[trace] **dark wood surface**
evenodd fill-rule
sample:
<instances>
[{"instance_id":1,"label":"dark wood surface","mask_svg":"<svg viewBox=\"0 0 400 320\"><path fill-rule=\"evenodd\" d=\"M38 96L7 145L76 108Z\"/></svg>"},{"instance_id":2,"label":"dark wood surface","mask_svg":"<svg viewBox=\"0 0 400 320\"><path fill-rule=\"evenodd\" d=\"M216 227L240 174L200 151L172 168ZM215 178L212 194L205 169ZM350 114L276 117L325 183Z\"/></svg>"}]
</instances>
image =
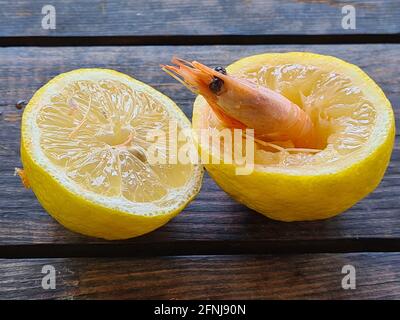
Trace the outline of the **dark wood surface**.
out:
<instances>
[{"instance_id":1,"label":"dark wood surface","mask_svg":"<svg viewBox=\"0 0 400 320\"><path fill-rule=\"evenodd\" d=\"M243 0L239 1L223 0L204 0L200 1L182 0L161 1L157 0L113 1L97 0L91 1L69 0L48 2L56 7L57 19L57 28L53 30L44 30L41 26L42 15L41 10L45 3L27 0L13 1L1 0L0 5L0 36L6 37L49 36L165 36L188 35L292 35L357 34L394 34L399 32L400 3L396 0L355 0L351 1L337 0ZM342 7L347 4L351 4L356 8L357 22L355 30L346 30L341 27Z\"/></svg>"},{"instance_id":2,"label":"dark wood surface","mask_svg":"<svg viewBox=\"0 0 400 320\"><path fill-rule=\"evenodd\" d=\"M86 1L64 0L53 1L57 11L57 30L41 30L41 3L32 1L0 1L0 299L45 298L83 299L90 298L161 298L165 299L260 298L284 299L303 298L343 299L360 298L400 298L399 262L400 256L400 149L397 136L391 162L383 181L373 193L342 215L325 221L286 223L270 220L233 201L206 174L201 192L182 213L165 226L147 235L126 241L108 241L81 236L67 230L56 222L43 210L30 190L25 190L13 170L21 165L19 157L20 119L22 111L14 107L19 100L29 100L35 91L59 73L82 67L99 67L117 69L153 86L173 99L190 118L194 96L159 69L159 64L168 62L174 54L213 65L225 65L245 56L266 52L309 51L337 56L361 67L380 85L394 106L398 129L400 121L399 75L400 71L400 2L396 0L347 1L335 0L312 0L174 1ZM340 287L341 269L344 264L353 264L357 270L357 289L348 291ZM57 271L57 289L48 291L41 289L41 267L45 264L54 265ZM341 6L351 3L357 9L357 30L341 29Z\"/></svg>"},{"instance_id":3,"label":"dark wood surface","mask_svg":"<svg viewBox=\"0 0 400 320\"><path fill-rule=\"evenodd\" d=\"M174 80L160 70L159 64L167 62L175 54L189 58L195 58L209 64L226 65L242 56L265 52L305 50L338 56L360 66L374 78L392 101L397 112L399 104L398 95L400 90L397 80L400 69L399 44L372 45L279 46L249 46L239 49L235 46L138 47L48 48L0 48L0 77L3 84L0 90L0 103L3 113L0 130L1 147L0 154L1 185L0 200L1 205L0 244L7 245L103 243L110 246L109 242L81 236L67 231L45 213L31 191L23 188L18 178L14 176L14 168L19 165L19 137L20 123L10 115L22 113L14 107L19 99L28 100L37 89L52 77L62 72L81 67L104 67L113 68L131 75L153 86L174 99L190 118L194 96ZM206 177L200 194L181 214L159 230L139 238L122 242L121 246L129 246L129 251L147 242L146 250L151 253L170 241L178 242L170 248L169 254L186 252L193 249L193 243L200 241L218 243L200 250L210 253L220 252L226 246L238 251L255 250L250 242L257 241L261 246L256 250L269 250L292 244L287 241L306 241L303 247L295 245L300 250L312 250L316 245L322 250L332 250L331 241L340 241L336 244L351 250L357 250L361 246L369 246L374 244L375 239L400 239L400 226L398 202L400 194L399 173L400 152L397 143L385 178L377 190L343 215L326 221L286 223L269 220L232 200L210 178ZM384 63L377 61L377 55ZM12 248L7 248L7 256Z\"/></svg>"},{"instance_id":4,"label":"dark wood surface","mask_svg":"<svg viewBox=\"0 0 400 320\"><path fill-rule=\"evenodd\" d=\"M366 299L400 299L400 254L392 253L357 253L351 254L264 255L258 255L167 257L160 257L129 259L91 259L85 258L14 260L0 260L0 270L1 298L16 299L48 299L52 298L75 299L241 299ZM46 265L54 266L56 274L56 288L52 290L42 290L42 268ZM356 271L356 288L344 290L342 286L342 268L346 265L353 265Z\"/></svg>"}]
</instances>

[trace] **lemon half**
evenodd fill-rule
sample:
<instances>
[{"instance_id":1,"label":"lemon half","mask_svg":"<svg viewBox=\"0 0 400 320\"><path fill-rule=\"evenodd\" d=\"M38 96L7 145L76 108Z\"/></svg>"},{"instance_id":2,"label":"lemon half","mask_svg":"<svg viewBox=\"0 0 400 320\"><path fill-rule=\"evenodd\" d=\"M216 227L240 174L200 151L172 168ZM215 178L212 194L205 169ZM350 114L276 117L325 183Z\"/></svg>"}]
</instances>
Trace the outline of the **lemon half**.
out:
<instances>
[{"instance_id":1,"label":"lemon half","mask_svg":"<svg viewBox=\"0 0 400 320\"><path fill-rule=\"evenodd\" d=\"M105 69L79 69L57 76L36 92L24 111L22 125L21 154L25 177L43 207L57 220L67 228L86 235L108 239L123 239L140 235L160 227L181 211L199 191L203 173L200 163L168 163L170 135L166 135L166 142L158 144L156 139L151 143L146 137L153 131L170 132L171 123L176 125L177 134L183 133L185 139L175 141L177 150L183 144L193 144L190 122L173 101L156 90L122 73ZM152 145L165 161L150 163L147 152Z\"/></svg>"},{"instance_id":2,"label":"lemon half","mask_svg":"<svg viewBox=\"0 0 400 320\"><path fill-rule=\"evenodd\" d=\"M266 86L280 93L298 105L309 114L317 130L322 142L321 152L307 152L285 148L272 150L256 144L254 154L254 169L249 175L237 175L238 164L225 163L223 157L214 154L200 143L201 151L219 159L219 164L206 164L207 170L220 187L241 203L273 219L287 221L323 219L337 215L349 208L376 188L381 180L388 165L393 147L395 132L393 109L379 86L359 68L334 57L308 53L293 52L278 54L274 53L257 55L242 59L234 63L227 68L228 73L251 80L262 86ZM204 99L199 95L194 104L193 125L195 129L224 128Z\"/></svg>"}]
</instances>

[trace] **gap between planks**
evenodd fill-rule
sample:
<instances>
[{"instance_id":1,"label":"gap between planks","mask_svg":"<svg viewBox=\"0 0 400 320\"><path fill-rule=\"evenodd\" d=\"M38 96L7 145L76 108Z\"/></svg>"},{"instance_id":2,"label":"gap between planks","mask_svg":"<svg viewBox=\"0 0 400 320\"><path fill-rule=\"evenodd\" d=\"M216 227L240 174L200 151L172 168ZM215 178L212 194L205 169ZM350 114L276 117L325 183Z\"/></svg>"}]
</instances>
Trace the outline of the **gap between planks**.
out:
<instances>
[{"instance_id":1,"label":"gap between planks","mask_svg":"<svg viewBox=\"0 0 400 320\"><path fill-rule=\"evenodd\" d=\"M42 258L107 257L137 257L162 256L234 255L294 254L323 253L347 253L370 252L400 252L400 239L392 239L372 238L317 240L295 241L291 240L285 241L209 241L200 240L146 243L139 238L137 242L133 240L119 241L101 244L92 243L82 244L39 244L17 245L0 245L0 259Z\"/></svg>"},{"instance_id":2,"label":"gap between planks","mask_svg":"<svg viewBox=\"0 0 400 320\"><path fill-rule=\"evenodd\" d=\"M273 44L333 44L331 45L341 44L400 43L400 32L393 34L357 34L309 35L206 35L182 35L134 36L33 36L7 37L0 37L0 47L25 46L111 46L174 45L250 45Z\"/></svg>"}]
</instances>

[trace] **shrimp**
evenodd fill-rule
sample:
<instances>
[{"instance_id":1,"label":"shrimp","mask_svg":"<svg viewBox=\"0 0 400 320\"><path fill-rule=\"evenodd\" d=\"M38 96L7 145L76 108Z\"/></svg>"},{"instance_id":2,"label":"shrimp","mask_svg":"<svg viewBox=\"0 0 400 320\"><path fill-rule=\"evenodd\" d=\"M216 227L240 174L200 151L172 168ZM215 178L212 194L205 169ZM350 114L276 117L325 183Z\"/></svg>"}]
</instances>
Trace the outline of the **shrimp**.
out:
<instances>
[{"instance_id":1,"label":"shrimp","mask_svg":"<svg viewBox=\"0 0 400 320\"><path fill-rule=\"evenodd\" d=\"M242 129L249 128L254 129L255 138L266 142L283 141L291 141L296 148L314 148L317 143L316 130L308 114L297 105L282 95L266 87L258 85L248 80L227 74L226 70L222 67L210 68L196 61L189 62L175 57L171 60L174 66L166 65L161 65L161 68L196 94L202 95L218 118L228 127Z\"/></svg>"}]
</instances>

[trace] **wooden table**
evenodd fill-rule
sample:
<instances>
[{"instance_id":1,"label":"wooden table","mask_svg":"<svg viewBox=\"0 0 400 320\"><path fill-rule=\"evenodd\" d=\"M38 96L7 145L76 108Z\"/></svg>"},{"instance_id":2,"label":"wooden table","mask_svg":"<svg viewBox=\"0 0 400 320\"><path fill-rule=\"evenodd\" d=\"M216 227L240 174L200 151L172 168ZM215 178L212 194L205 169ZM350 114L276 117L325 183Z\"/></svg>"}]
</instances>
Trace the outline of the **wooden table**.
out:
<instances>
[{"instance_id":1,"label":"wooden table","mask_svg":"<svg viewBox=\"0 0 400 320\"><path fill-rule=\"evenodd\" d=\"M38 88L59 73L82 67L104 67L119 70L149 84L174 99L190 118L194 96L161 71L158 64L168 62L173 54L213 65L226 65L241 57L265 52L309 51L337 56L363 68L383 89L392 103L399 123L400 25L400 2L396 0L347 1L333 0L254 0L232 1L224 0L182 1L139 0L135 1L75 0L51 1L56 9L56 30L44 30L41 26L43 4L28 0L14 1L0 1L0 173L0 298L21 299L53 298L72 299L101 298L159 298L163 299L262 298L284 299L291 298L400 298L400 153L397 139L390 165L384 179L376 191L342 215L325 221L286 223L270 220L233 201L207 175L200 194L181 214L159 230L133 240L112 242L82 236L68 231L52 219L42 208L31 191L23 188L18 178L14 176L14 168L20 166L19 146L21 110L15 108L17 100L28 100ZM356 267L356 290L342 290L342 266L348 264ZM56 290L44 290L41 285L43 265L53 265L56 271ZM342 29L342 6L352 4L356 9L356 30Z\"/></svg>"}]
</instances>

